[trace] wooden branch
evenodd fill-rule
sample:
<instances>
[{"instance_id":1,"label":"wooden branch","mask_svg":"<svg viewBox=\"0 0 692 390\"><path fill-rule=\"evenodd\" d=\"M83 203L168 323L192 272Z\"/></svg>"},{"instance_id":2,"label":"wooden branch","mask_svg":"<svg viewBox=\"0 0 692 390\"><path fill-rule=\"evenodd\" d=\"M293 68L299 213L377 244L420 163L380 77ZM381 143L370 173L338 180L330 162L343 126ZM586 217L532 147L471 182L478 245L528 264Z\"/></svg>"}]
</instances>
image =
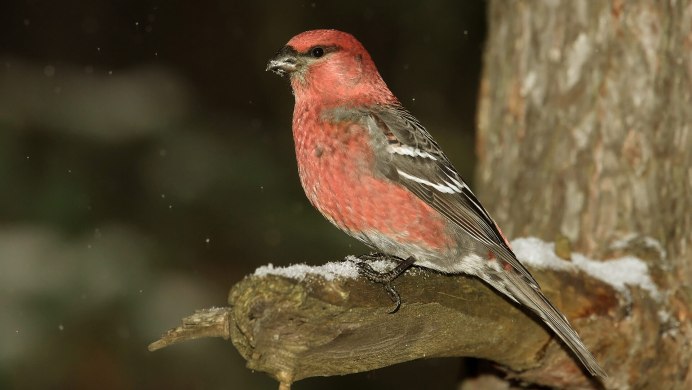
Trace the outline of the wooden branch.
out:
<instances>
[{"instance_id":1,"label":"wooden branch","mask_svg":"<svg viewBox=\"0 0 692 390\"><path fill-rule=\"evenodd\" d=\"M197 310L192 316L183 318L182 322L182 326L170 330L158 340L150 344L148 348L151 352L179 342L209 337L221 337L226 340L229 339L231 334L230 329L233 323L232 312L231 308L226 307Z\"/></svg>"},{"instance_id":2,"label":"wooden branch","mask_svg":"<svg viewBox=\"0 0 692 390\"><path fill-rule=\"evenodd\" d=\"M328 281L317 275L309 275L301 281L278 276L248 276L231 289L228 307L201 311L183 320L183 326L169 332L160 340L150 345L152 351L187 339L216 336L230 338L251 369L266 372L288 388L292 382L308 377L340 375L366 371L420 358L464 356L493 360L503 366L510 376L527 382L564 388L581 388L598 387L579 365L539 322L474 278L458 275L444 275L423 269L413 269L395 281L404 302L399 313L387 314L393 305L382 287L363 279L337 279ZM630 304L622 307L615 291L608 285L580 274L532 270L545 292L570 319L592 351L609 373L613 384L629 382L629 372L613 371L627 360L630 364L626 370L636 370L637 365L631 363L638 351L655 351L660 325L656 320L657 306L645 293L635 293ZM643 326L646 321L649 330L619 334L618 328Z\"/></svg>"}]
</instances>

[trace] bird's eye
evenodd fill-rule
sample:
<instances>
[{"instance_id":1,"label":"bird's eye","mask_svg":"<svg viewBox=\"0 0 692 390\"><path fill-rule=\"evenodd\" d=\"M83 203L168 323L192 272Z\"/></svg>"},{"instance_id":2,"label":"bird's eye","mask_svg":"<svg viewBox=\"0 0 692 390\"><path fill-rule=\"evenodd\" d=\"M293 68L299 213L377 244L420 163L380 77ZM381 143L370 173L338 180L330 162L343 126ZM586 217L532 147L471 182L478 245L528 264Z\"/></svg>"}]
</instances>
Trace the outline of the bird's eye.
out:
<instances>
[{"instance_id":1,"label":"bird's eye","mask_svg":"<svg viewBox=\"0 0 692 390\"><path fill-rule=\"evenodd\" d=\"M319 58L323 56L324 54L324 49L321 47L316 47L311 50L311 56L315 58Z\"/></svg>"}]
</instances>

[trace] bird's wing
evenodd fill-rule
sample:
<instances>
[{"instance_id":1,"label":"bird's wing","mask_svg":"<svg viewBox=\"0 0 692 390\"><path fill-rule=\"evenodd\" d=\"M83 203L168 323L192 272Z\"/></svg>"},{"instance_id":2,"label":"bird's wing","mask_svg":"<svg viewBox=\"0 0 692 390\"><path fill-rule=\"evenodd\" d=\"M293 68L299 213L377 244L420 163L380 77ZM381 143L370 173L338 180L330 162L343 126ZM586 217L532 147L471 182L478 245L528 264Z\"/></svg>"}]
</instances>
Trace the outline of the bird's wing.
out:
<instances>
[{"instance_id":1,"label":"bird's wing","mask_svg":"<svg viewBox=\"0 0 692 390\"><path fill-rule=\"evenodd\" d=\"M410 113L400 106L382 106L368 114L365 119L370 132L377 136L383 133L385 142L381 143L379 153L385 153L384 163L378 165L380 172L390 179L405 187L447 218L510 265L531 284L537 287L536 281L525 267L519 262L496 224L475 196L437 144L426 130Z\"/></svg>"}]
</instances>

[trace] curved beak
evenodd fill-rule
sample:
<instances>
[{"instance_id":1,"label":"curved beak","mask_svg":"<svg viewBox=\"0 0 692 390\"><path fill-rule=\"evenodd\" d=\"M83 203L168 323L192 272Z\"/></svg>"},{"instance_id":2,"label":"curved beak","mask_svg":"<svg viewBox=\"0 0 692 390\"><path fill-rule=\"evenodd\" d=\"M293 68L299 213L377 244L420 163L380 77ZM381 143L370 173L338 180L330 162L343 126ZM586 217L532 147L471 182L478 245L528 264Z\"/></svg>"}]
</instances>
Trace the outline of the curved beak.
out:
<instances>
[{"instance_id":1,"label":"curved beak","mask_svg":"<svg viewBox=\"0 0 692 390\"><path fill-rule=\"evenodd\" d=\"M284 76L292 73L297 70L298 64L297 51L290 46L285 46L280 50L279 50L273 58L267 63L266 71L271 71L283 77Z\"/></svg>"}]
</instances>

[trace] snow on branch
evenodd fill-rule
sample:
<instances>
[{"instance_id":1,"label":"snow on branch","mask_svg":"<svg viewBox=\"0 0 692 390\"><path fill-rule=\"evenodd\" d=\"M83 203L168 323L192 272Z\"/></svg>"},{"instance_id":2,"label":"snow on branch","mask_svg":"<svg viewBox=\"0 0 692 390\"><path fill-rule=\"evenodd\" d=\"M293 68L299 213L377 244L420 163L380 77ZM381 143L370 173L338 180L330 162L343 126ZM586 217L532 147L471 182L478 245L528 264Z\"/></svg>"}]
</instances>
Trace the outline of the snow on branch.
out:
<instances>
[{"instance_id":1,"label":"snow on branch","mask_svg":"<svg viewBox=\"0 0 692 390\"><path fill-rule=\"evenodd\" d=\"M518 259L529 268L549 269L561 271L582 271L590 276L610 285L625 296L629 296L627 286L638 287L648 291L654 299L660 299L660 294L656 285L652 280L646 262L633 256L627 256L602 261L591 259L579 253L573 253L569 262L557 256L555 252L555 244L546 242L534 237L513 239L511 245ZM359 260L353 256L349 256L344 261L330 262L316 266L311 266L304 264L296 264L284 267L275 267L271 264L259 267L253 275L257 276L276 275L298 280L302 280L308 275L317 275L330 282L336 278L356 279L358 275L358 268L356 264ZM394 266L394 262L387 260L378 260L370 263L375 270L382 271L389 269Z\"/></svg>"},{"instance_id":2,"label":"snow on branch","mask_svg":"<svg viewBox=\"0 0 692 390\"><path fill-rule=\"evenodd\" d=\"M627 286L638 287L648 291L654 299L660 300L660 292L651 278L647 264L642 260L633 256L626 256L618 258L600 261L591 259L579 253L572 253L571 261L566 261L555 254L555 243L548 243L534 237L515 239L512 243L512 247L519 260L526 266L544 269L563 270L573 271L580 270L590 276L610 285L625 296L629 296Z\"/></svg>"},{"instance_id":3,"label":"snow on branch","mask_svg":"<svg viewBox=\"0 0 692 390\"><path fill-rule=\"evenodd\" d=\"M420 358L459 356L482 358L496 362L513 377L525 382L564 388L594 386L590 376L584 373L580 365L538 320L499 295L476 278L460 275L447 275L421 268L410 270L393 282L403 301L401 311L389 315L392 303L382 287L358 276L355 257L348 257L344 261L315 266L301 264L285 267L263 266L234 286L229 294L229 307L201 311L185 319L182 326L170 331L150 347L154 350L188 339L217 336L230 339L247 362L248 368L268 373L288 389L293 382L307 377L340 375L366 371ZM661 304L655 299L660 293L650 276L645 261L630 256L599 262L577 253L571 253L571 260L564 260L555 254L554 245L534 238L521 238L512 243L519 258L531 271L548 297L564 312L596 357L605 367L613 381L626 380L627 370L619 372L617 367L637 367L647 364L645 351L658 350L663 318L658 314ZM369 263L378 270L390 269L394 264L382 260ZM628 286L638 286L648 294L628 294ZM651 329L623 333L624 329ZM621 298L629 296L624 307Z\"/></svg>"}]
</instances>

